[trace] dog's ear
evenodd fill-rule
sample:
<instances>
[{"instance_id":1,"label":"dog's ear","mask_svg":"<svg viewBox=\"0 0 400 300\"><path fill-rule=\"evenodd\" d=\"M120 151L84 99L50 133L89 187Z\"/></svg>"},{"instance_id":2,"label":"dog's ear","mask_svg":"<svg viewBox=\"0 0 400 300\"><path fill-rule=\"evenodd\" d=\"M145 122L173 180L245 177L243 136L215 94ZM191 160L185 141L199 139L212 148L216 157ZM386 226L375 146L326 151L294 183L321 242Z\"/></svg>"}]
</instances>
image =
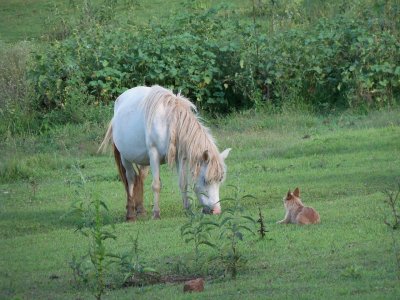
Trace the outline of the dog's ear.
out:
<instances>
[{"instance_id":1,"label":"dog's ear","mask_svg":"<svg viewBox=\"0 0 400 300\"><path fill-rule=\"evenodd\" d=\"M289 200L293 197L292 196L290 189L289 189L287 194L286 199Z\"/></svg>"},{"instance_id":2,"label":"dog's ear","mask_svg":"<svg viewBox=\"0 0 400 300\"><path fill-rule=\"evenodd\" d=\"M297 189L295 189L293 194L295 195L293 196L299 197L300 192L298 187L295 188Z\"/></svg>"}]
</instances>

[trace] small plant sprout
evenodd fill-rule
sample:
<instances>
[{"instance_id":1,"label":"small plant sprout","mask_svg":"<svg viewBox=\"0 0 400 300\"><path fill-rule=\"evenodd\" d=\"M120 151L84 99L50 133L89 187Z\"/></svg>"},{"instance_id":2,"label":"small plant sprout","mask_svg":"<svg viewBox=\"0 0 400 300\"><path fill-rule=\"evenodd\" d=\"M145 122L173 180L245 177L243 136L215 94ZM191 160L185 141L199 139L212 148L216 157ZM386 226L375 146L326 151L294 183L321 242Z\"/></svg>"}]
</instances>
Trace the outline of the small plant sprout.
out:
<instances>
[{"instance_id":1,"label":"small plant sprout","mask_svg":"<svg viewBox=\"0 0 400 300\"><path fill-rule=\"evenodd\" d=\"M262 216L261 208L259 208L259 220L258 218L257 222L259 225L259 229L257 231L262 239L263 238L264 238L266 234L266 232L268 232L265 227L264 218L263 214Z\"/></svg>"},{"instance_id":2,"label":"small plant sprout","mask_svg":"<svg viewBox=\"0 0 400 300\"><path fill-rule=\"evenodd\" d=\"M400 226L400 222L399 205L398 200L400 193L400 183L398 183L397 191L391 191L387 190L384 192L387 196L387 199L383 201L390 207L391 215L391 222L386 218L384 222L388 227L390 229L392 240L394 256L395 256L397 267L397 276L400 281L400 250L398 244L398 237L395 233Z\"/></svg>"},{"instance_id":3,"label":"small plant sprout","mask_svg":"<svg viewBox=\"0 0 400 300\"><path fill-rule=\"evenodd\" d=\"M36 197L36 195L39 185L38 181L33 177L30 177L29 180L29 185L31 189L32 193L31 197L30 198L31 201L35 199Z\"/></svg>"},{"instance_id":4,"label":"small plant sprout","mask_svg":"<svg viewBox=\"0 0 400 300\"><path fill-rule=\"evenodd\" d=\"M391 213L391 221L385 220L385 224L394 230L398 229L400 225L400 214L398 210L398 200L400 193L400 182L398 185L398 189L395 193L395 191L386 190L384 193L386 194L387 198L384 202L390 207Z\"/></svg>"},{"instance_id":5,"label":"small plant sprout","mask_svg":"<svg viewBox=\"0 0 400 300\"><path fill-rule=\"evenodd\" d=\"M116 263L121 267L121 270L124 276L123 281L123 285L137 285L141 286L147 283L152 282L158 282L160 278L159 274L154 268L146 266L146 262L141 255L142 250L139 247L139 235L138 233L133 241L132 247L130 250L126 251L119 255L112 255L116 259Z\"/></svg>"},{"instance_id":6,"label":"small plant sprout","mask_svg":"<svg viewBox=\"0 0 400 300\"><path fill-rule=\"evenodd\" d=\"M360 266L355 265L351 265L344 269L341 275L346 278L353 279L360 279L362 274L362 270Z\"/></svg>"}]
</instances>

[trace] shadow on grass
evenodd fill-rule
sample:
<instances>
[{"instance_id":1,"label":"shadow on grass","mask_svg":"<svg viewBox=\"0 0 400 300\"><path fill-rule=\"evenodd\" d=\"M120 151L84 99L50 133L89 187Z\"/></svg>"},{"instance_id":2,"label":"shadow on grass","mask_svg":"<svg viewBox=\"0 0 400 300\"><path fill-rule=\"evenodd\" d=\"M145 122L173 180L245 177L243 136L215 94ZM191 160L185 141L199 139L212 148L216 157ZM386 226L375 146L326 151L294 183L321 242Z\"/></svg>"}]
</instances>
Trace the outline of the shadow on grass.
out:
<instances>
[{"instance_id":1,"label":"shadow on grass","mask_svg":"<svg viewBox=\"0 0 400 300\"><path fill-rule=\"evenodd\" d=\"M22 211L4 212L0 213L0 238L12 238L18 236L24 236L34 234L48 233L55 230L66 229L76 230L78 224L82 223L82 219L78 216L69 214L64 210L55 210L29 211ZM110 211L111 212L102 212L102 217L104 221L104 225L116 224L125 222L125 218L123 213Z\"/></svg>"}]
</instances>

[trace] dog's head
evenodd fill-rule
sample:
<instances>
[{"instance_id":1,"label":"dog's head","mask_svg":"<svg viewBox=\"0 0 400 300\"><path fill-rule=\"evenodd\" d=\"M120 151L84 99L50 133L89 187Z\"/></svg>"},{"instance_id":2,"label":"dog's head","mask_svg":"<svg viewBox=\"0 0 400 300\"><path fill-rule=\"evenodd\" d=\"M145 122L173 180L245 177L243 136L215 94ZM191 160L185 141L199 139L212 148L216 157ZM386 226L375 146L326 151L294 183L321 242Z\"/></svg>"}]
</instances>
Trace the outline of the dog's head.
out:
<instances>
[{"instance_id":1,"label":"dog's head","mask_svg":"<svg viewBox=\"0 0 400 300\"><path fill-rule=\"evenodd\" d=\"M289 190L287 194L283 199L284 203L295 200L299 200L300 196L300 192L298 187L297 186L293 193L292 193L289 188Z\"/></svg>"}]
</instances>

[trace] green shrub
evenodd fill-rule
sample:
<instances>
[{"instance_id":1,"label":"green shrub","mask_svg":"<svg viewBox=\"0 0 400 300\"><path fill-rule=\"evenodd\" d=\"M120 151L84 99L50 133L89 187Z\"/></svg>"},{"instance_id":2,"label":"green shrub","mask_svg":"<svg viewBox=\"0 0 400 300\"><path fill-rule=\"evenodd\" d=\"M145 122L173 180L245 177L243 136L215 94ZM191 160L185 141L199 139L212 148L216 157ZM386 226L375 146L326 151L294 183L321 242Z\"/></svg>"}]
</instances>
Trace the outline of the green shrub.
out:
<instances>
[{"instance_id":1,"label":"green shrub","mask_svg":"<svg viewBox=\"0 0 400 300\"><path fill-rule=\"evenodd\" d=\"M212 113L223 113L269 102L284 108L287 102L301 102L321 111L350 107L380 107L393 104L400 95L399 34L396 23L383 21L378 13L369 13L364 5L340 3L326 6L329 13L308 2L300 5L290 2L286 4L272 5L261 2L259 8L253 7L253 22L242 20L236 14L231 18L224 15L225 8L204 10L189 4L191 9L160 23L120 28L110 22L100 25L94 20L86 31L76 30L63 40L56 42L37 53L29 74L34 90L33 109L39 113L47 124L94 120L96 114L88 114L88 107L111 104L123 91L134 86L158 84L170 88L187 96L201 109ZM387 5L394 9L395 5L390 2L384 5L384 15L390 15ZM302 13L309 17L301 19Z\"/></svg>"},{"instance_id":2,"label":"green shrub","mask_svg":"<svg viewBox=\"0 0 400 300\"><path fill-rule=\"evenodd\" d=\"M67 40L54 42L52 46L37 54L30 75L35 91L34 108L53 122L65 123L64 119L78 121L81 116L68 113L68 107L73 111L83 105L95 105L112 103L123 91L133 86L158 84L168 87L189 97L202 109L213 111L228 111L232 104L227 95L231 90L228 81L232 76L238 51L238 44L231 40L232 34L222 34L223 30L234 31L230 27L224 28L223 22L219 20L214 10L205 13L185 14L169 23L175 25L152 25L130 33L114 27L109 28L98 26L85 33L74 33ZM56 118L61 114L61 118Z\"/></svg>"},{"instance_id":3,"label":"green shrub","mask_svg":"<svg viewBox=\"0 0 400 300\"><path fill-rule=\"evenodd\" d=\"M400 68L398 64L398 37L386 31L374 31L364 20L354 21L339 17L332 20L321 20L314 28L306 29L294 29L271 36L263 35L256 37L259 48L259 57L254 56L254 46L247 49L244 53L242 59L243 71L236 79L236 86L241 89L247 98L259 100L269 100L279 105L290 99L298 97L303 101L311 104L318 109L344 107L358 107L362 106L375 107L391 104L400 94Z\"/></svg>"}]
</instances>

